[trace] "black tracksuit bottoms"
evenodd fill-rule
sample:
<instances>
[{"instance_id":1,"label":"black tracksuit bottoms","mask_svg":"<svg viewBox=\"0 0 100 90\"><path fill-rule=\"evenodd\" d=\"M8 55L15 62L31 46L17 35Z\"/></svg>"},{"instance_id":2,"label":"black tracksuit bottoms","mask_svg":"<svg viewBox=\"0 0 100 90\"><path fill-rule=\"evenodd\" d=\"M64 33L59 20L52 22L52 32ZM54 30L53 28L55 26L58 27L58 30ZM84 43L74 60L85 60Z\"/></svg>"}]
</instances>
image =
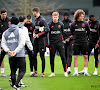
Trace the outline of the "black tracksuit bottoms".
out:
<instances>
[{"instance_id":1,"label":"black tracksuit bottoms","mask_svg":"<svg viewBox=\"0 0 100 90\"><path fill-rule=\"evenodd\" d=\"M9 61L10 66L11 74L12 85L14 85L18 86L18 84L22 78L23 78L25 73L26 73L26 64L25 57L11 57L10 56ZM18 78L16 80L16 70L19 69Z\"/></svg>"}]
</instances>

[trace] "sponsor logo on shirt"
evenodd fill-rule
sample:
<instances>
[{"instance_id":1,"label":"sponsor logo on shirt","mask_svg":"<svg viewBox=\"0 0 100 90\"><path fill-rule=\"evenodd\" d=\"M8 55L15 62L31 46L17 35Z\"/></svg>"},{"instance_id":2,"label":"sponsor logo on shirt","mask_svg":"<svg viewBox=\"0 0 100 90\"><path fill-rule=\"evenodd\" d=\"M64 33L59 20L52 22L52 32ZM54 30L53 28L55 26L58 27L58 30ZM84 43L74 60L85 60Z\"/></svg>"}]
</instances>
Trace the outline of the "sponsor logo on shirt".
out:
<instances>
[{"instance_id":1,"label":"sponsor logo on shirt","mask_svg":"<svg viewBox=\"0 0 100 90\"><path fill-rule=\"evenodd\" d=\"M91 29L90 27L90 31L93 32L97 32L97 30L95 29Z\"/></svg>"},{"instance_id":2,"label":"sponsor logo on shirt","mask_svg":"<svg viewBox=\"0 0 100 90\"><path fill-rule=\"evenodd\" d=\"M59 31L51 31L51 34L59 34L61 32Z\"/></svg>"},{"instance_id":3,"label":"sponsor logo on shirt","mask_svg":"<svg viewBox=\"0 0 100 90\"><path fill-rule=\"evenodd\" d=\"M66 29L64 29L64 32L70 32L70 28Z\"/></svg>"},{"instance_id":4,"label":"sponsor logo on shirt","mask_svg":"<svg viewBox=\"0 0 100 90\"><path fill-rule=\"evenodd\" d=\"M8 38L12 38L13 36L13 39L9 40L7 40L7 43L11 43L18 42L18 40L14 38L15 36L13 32L8 36Z\"/></svg>"},{"instance_id":5,"label":"sponsor logo on shirt","mask_svg":"<svg viewBox=\"0 0 100 90\"><path fill-rule=\"evenodd\" d=\"M39 29L41 27L39 26L35 26L35 29Z\"/></svg>"},{"instance_id":6,"label":"sponsor logo on shirt","mask_svg":"<svg viewBox=\"0 0 100 90\"><path fill-rule=\"evenodd\" d=\"M12 32L8 37L8 38L15 37L14 33Z\"/></svg>"},{"instance_id":7,"label":"sponsor logo on shirt","mask_svg":"<svg viewBox=\"0 0 100 90\"><path fill-rule=\"evenodd\" d=\"M11 43L18 42L18 40L17 39L13 39L11 40L7 40L7 43Z\"/></svg>"},{"instance_id":8,"label":"sponsor logo on shirt","mask_svg":"<svg viewBox=\"0 0 100 90\"><path fill-rule=\"evenodd\" d=\"M85 28L77 28L79 29L75 29L75 31L85 31Z\"/></svg>"}]
</instances>

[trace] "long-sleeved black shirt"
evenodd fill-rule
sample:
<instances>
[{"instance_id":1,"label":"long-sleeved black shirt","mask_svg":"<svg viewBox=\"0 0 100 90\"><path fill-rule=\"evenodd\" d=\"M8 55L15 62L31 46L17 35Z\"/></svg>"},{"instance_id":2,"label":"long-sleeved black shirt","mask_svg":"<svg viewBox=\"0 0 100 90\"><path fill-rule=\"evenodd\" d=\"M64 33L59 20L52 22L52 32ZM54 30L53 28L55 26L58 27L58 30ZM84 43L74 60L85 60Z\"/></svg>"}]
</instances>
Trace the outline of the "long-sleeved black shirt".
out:
<instances>
[{"instance_id":1,"label":"long-sleeved black shirt","mask_svg":"<svg viewBox=\"0 0 100 90\"><path fill-rule=\"evenodd\" d=\"M39 35L39 38L43 37L47 37L47 33L49 32L49 27L45 19L41 16L39 16L35 21L35 28L34 33ZM38 29L40 28L45 28L43 29Z\"/></svg>"},{"instance_id":2,"label":"long-sleeved black shirt","mask_svg":"<svg viewBox=\"0 0 100 90\"><path fill-rule=\"evenodd\" d=\"M94 22L89 21L90 30L89 41L90 42L93 44L96 44L98 39L99 39L100 28L99 23L98 21L94 21Z\"/></svg>"},{"instance_id":3,"label":"long-sleeved black shirt","mask_svg":"<svg viewBox=\"0 0 100 90\"><path fill-rule=\"evenodd\" d=\"M51 43L55 43L62 42L62 38L63 30L63 23L58 21L59 22L55 23L53 21L49 23L50 32L49 33L49 42Z\"/></svg>"},{"instance_id":4,"label":"long-sleeved black shirt","mask_svg":"<svg viewBox=\"0 0 100 90\"><path fill-rule=\"evenodd\" d=\"M34 23L30 23L30 24L25 23L24 26L27 27L29 35L33 35L33 32L35 27Z\"/></svg>"},{"instance_id":5,"label":"long-sleeved black shirt","mask_svg":"<svg viewBox=\"0 0 100 90\"><path fill-rule=\"evenodd\" d=\"M64 20L62 21L64 26L63 35L64 40L68 38L69 38L69 37L71 34L70 27L72 23L72 22L69 18L68 20Z\"/></svg>"},{"instance_id":6,"label":"long-sleeved black shirt","mask_svg":"<svg viewBox=\"0 0 100 90\"><path fill-rule=\"evenodd\" d=\"M90 28L87 22L83 21L78 22L80 21L74 21L71 25L70 29L71 31L71 36L69 37L74 37L74 44L78 44L87 43L87 36L89 36L90 30Z\"/></svg>"},{"instance_id":7,"label":"long-sleeved black shirt","mask_svg":"<svg viewBox=\"0 0 100 90\"><path fill-rule=\"evenodd\" d=\"M9 25L11 24L10 20L7 16L6 18L2 20L0 15L0 40L2 37L2 35L4 31L8 29Z\"/></svg>"}]
</instances>

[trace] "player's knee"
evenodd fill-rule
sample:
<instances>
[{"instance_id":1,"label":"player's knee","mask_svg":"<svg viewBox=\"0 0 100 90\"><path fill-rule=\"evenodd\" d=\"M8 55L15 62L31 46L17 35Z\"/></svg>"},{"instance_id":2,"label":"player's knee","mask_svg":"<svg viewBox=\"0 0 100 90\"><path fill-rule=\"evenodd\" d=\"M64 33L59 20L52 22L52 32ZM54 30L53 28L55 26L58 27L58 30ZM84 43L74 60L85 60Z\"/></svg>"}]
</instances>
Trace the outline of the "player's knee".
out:
<instances>
[{"instance_id":1,"label":"player's knee","mask_svg":"<svg viewBox=\"0 0 100 90\"><path fill-rule=\"evenodd\" d=\"M84 59L87 60L88 59L88 55L84 55Z\"/></svg>"},{"instance_id":2,"label":"player's knee","mask_svg":"<svg viewBox=\"0 0 100 90\"><path fill-rule=\"evenodd\" d=\"M74 59L75 61L78 60L78 55L73 57L75 58Z\"/></svg>"}]
</instances>

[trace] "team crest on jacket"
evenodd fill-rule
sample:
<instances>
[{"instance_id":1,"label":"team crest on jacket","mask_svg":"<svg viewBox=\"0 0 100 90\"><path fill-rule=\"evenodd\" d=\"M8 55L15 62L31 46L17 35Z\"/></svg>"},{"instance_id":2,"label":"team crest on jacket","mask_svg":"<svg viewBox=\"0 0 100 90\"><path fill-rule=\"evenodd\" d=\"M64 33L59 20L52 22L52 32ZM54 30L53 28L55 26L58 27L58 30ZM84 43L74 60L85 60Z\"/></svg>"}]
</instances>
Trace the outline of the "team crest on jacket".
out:
<instances>
[{"instance_id":1,"label":"team crest on jacket","mask_svg":"<svg viewBox=\"0 0 100 90\"><path fill-rule=\"evenodd\" d=\"M77 27L79 25L76 24L75 26Z\"/></svg>"},{"instance_id":2,"label":"team crest on jacket","mask_svg":"<svg viewBox=\"0 0 100 90\"><path fill-rule=\"evenodd\" d=\"M97 28L97 25L95 24L94 28Z\"/></svg>"},{"instance_id":3,"label":"team crest on jacket","mask_svg":"<svg viewBox=\"0 0 100 90\"><path fill-rule=\"evenodd\" d=\"M82 27L85 27L85 25L86 24L82 23Z\"/></svg>"},{"instance_id":4,"label":"team crest on jacket","mask_svg":"<svg viewBox=\"0 0 100 90\"><path fill-rule=\"evenodd\" d=\"M61 25L58 25L58 28L61 28Z\"/></svg>"},{"instance_id":5,"label":"team crest on jacket","mask_svg":"<svg viewBox=\"0 0 100 90\"><path fill-rule=\"evenodd\" d=\"M0 26L3 27L3 25Z\"/></svg>"},{"instance_id":6,"label":"team crest on jacket","mask_svg":"<svg viewBox=\"0 0 100 90\"><path fill-rule=\"evenodd\" d=\"M38 26L40 23L40 21L38 21Z\"/></svg>"},{"instance_id":7,"label":"team crest on jacket","mask_svg":"<svg viewBox=\"0 0 100 90\"><path fill-rule=\"evenodd\" d=\"M69 23L69 25L70 27L72 23Z\"/></svg>"},{"instance_id":8,"label":"team crest on jacket","mask_svg":"<svg viewBox=\"0 0 100 90\"><path fill-rule=\"evenodd\" d=\"M30 26L30 30L34 29L32 28L34 27Z\"/></svg>"},{"instance_id":9,"label":"team crest on jacket","mask_svg":"<svg viewBox=\"0 0 100 90\"><path fill-rule=\"evenodd\" d=\"M54 28L54 26L51 26L51 28Z\"/></svg>"}]
</instances>

